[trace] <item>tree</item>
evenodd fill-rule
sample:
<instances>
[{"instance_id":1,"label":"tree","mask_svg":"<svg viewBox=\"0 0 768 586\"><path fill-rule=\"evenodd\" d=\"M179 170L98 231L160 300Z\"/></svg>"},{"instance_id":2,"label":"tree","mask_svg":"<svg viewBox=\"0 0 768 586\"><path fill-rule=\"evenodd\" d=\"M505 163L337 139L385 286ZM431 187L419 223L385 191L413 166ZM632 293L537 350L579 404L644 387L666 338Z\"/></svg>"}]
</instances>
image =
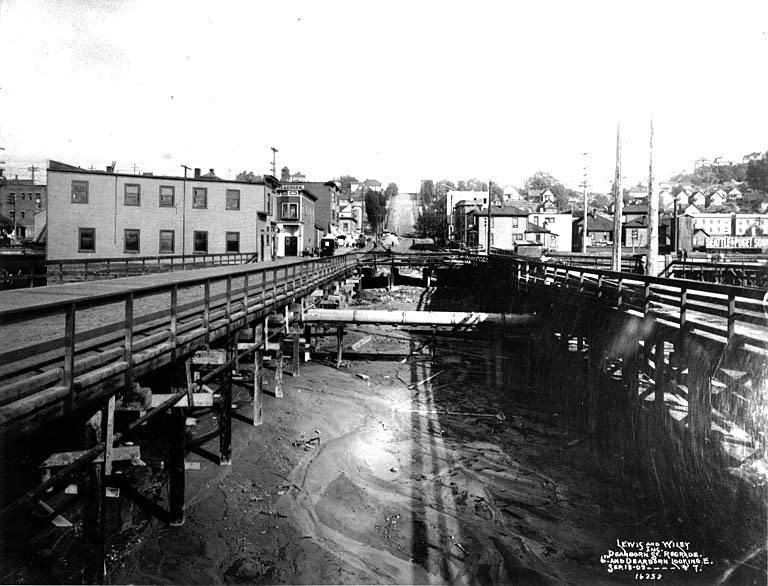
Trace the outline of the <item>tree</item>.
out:
<instances>
[{"instance_id":1,"label":"tree","mask_svg":"<svg viewBox=\"0 0 768 586\"><path fill-rule=\"evenodd\" d=\"M462 191L487 191L489 186L485 183L475 178L471 178L473 179L463 180L458 182L457 190Z\"/></svg>"},{"instance_id":2,"label":"tree","mask_svg":"<svg viewBox=\"0 0 768 586\"><path fill-rule=\"evenodd\" d=\"M746 174L746 179L750 188L768 193L768 151L762 158L758 159L750 160L747 165Z\"/></svg>"},{"instance_id":3,"label":"tree","mask_svg":"<svg viewBox=\"0 0 768 586\"><path fill-rule=\"evenodd\" d=\"M284 166L281 170L281 179L280 177L281 182L289 182L290 180L290 172L288 167Z\"/></svg>"},{"instance_id":4,"label":"tree","mask_svg":"<svg viewBox=\"0 0 768 586\"><path fill-rule=\"evenodd\" d=\"M435 198L435 190L434 183L431 179L429 180L422 180L420 189L419 198L423 206L424 205L431 205Z\"/></svg>"},{"instance_id":5,"label":"tree","mask_svg":"<svg viewBox=\"0 0 768 586\"><path fill-rule=\"evenodd\" d=\"M435 193L438 198L443 198L447 197L448 192L456 189L455 185L452 181L444 179L440 179L435 185Z\"/></svg>"},{"instance_id":6,"label":"tree","mask_svg":"<svg viewBox=\"0 0 768 586\"><path fill-rule=\"evenodd\" d=\"M548 189L555 195L555 202L559 212L565 211L571 208L569 197L576 193L573 190L567 189L553 176L547 172L539 171L525 181L524 187L527 194L532 190L544 190Z\"/></svg>"},{"instance_id":7,"label":"tree","mask_svg":"<svg viewBox=\"0 0 768 586\"><path fill-rule=\"evenodd\" d=\"M365 194L365 209L372 229L375 234L380 233L387 215L387 199L385 194L377 192L369 188Z\"/></svg>"},{"instance_id":8,"label":"tree","mask_svg":"<svg viewBox=\"0 0 768 586\"><path fill-rule=\"evenodd\" d=\"M398 186L394 183L389 183L386 188L384 192L388 200L397 195L398 193Z\"/></svg>"},{"instance_id":9,"label":"tree","mask_svg":"<svg viewBox=\"0 0 768 586\"><path fill-rule=\"evenodd\" d=\"M338 180L340 184L341 191L347 194L351 194L351 183L359 183L359 181L356 177L348 175L341 175Z\"/></svg>"},{"instance_id":10,"label":"tree","mask_svg":"<svg viewBox=\"0 0 768 586\"><path fill-rule=\"evenodd\" d=\"M262 177L254 174L252 171L242 171L236 175L236 180L239 181L251 183L255 183L261 181Z\"/></svg>"}]
</instances>

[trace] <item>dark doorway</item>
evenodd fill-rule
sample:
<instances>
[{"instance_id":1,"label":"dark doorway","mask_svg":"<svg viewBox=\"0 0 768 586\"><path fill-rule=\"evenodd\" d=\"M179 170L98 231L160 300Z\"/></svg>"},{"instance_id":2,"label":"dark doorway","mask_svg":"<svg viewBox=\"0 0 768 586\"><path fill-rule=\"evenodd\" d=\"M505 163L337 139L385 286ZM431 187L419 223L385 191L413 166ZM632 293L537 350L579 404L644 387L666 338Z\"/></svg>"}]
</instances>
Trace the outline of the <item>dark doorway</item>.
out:
<instances>
[{"instance_id":1,"label":"dark doorway","mask_svg":"<svg viewBox=\"0 0 768 586\"><path fill-rule=\"evenodd\" d=\"M259 257L263 260L265 259L264 252L265 254L265 237L263 231L262 232L260 236L260 253Z\"/></svg>"},{"instance_id":2,"label":"dark doorway","mask_svg":"<svg viewBox=\"0 0 768 586\"><path fill-rule=\"evenodd\" d=\"M294 236L285 236L285 256L297 256L298 252L298 237Z\"/></svg>"}]
</instances>

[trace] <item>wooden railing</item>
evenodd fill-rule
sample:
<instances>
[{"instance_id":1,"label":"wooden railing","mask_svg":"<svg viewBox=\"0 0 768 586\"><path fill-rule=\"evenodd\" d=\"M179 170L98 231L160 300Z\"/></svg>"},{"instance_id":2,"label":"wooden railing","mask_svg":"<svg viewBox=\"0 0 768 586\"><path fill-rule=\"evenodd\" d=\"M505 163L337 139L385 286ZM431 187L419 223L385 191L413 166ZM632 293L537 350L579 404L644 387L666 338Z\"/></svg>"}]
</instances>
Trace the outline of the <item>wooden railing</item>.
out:
<instances>
[{"instance_id":1,"label":"wooden railing","mask_svg":"<svg viewBox=\"0 0 768 586\"><path fill-rule=\"evenodd\" d=\"M716 284L690 280L656 277L580 267L501 255L492 255L495 259L510 264L519 287L524 290L542 286L561 289L606 306L643 315L651 314L660 321L686 327L693 333L699 332L726 341L733 340L750 348L768 349L768 298L765 291L752 288Z\"/></svg>"},{"instance_id":2,"label":"wooden railing","mask_svg":"<svg viewBox=\"0 0 768 586\"><path fill-rule=\"evenodd\" d=\"M157 272L165 272L200 268L212 266L249 263L258 259L258 252L239 252L237 253L201 253L182 255L134 256L102 258L83 258L45 261L48 283L71 281L97 280L129 276Z\"/></svg>"},{"instance_id":3,"label":"wooden railing","mask_svg":"<svg viewBox=\"0 0 768 586\"><path fill-rule=\"evenodd\" d=\"M358 260L355 253L326 258L289 262L263 267L247 264L181 275L174 279L158 276L127 281L116 288L108 287L92 290L66 285L51 288L50 301L43 295L16 308L0 310L0 321L5 339L0 357L0 427L18 423L27 429L106 395L143 375L231 333L260 316L270 313L325 282L351 272ZM81 320L92 326L79 326Z\"/></svg>"},{"instance_id":4,"label":"wooden railing","mask_svg":"<svg viewBox=\"0 0 768 586\"><path fill-rule=\"evenodd\" d=\"M768 263L764 260L749 260L741 259L725 262L712 262L704 259L674 260L667 265L660 276L674 278L678 278L741 286L760 288L764 290L768 289Z\"/></svg>"}]
</instances>

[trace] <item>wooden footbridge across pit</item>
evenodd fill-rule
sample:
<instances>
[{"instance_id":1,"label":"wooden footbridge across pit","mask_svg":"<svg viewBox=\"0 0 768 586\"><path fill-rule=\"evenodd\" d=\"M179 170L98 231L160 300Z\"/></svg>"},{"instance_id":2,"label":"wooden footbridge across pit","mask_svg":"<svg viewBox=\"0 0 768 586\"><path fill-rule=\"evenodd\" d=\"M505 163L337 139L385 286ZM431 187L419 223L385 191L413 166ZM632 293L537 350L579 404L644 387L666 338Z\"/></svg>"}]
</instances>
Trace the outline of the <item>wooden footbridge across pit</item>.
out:
<instances>
[{"instance_id":1,"label":"wooden footbridge across pit","mask_svg":"<svg viewBox=\"0 0 768 586\"><path fill-rule=\"evenodd\" d=\"M438 268L464 264L487 265L496 286L506 296L522 301L545 321L536 346L528 345L531 362L535 351L551 367L576 349L591 381L583 387L586 425L592 433L600 430L606 378L617 377L634 412L646 407L667 414L689 429L691 445L702 446L717 434L728 438L734 458L761 456L765 440L765 376L768 359L768 325L763 290L575 267L496 254L481 256L421 253L414 255L358 252L329 258L231 266L11 291L0 293L0 435L0 441L18 441L62 420L87 420L90 415L102 414L96 438L79 450L47 461L51 475L26 493L8 495L0 507L0 517L34 507L55 514L43 499L47 490L65 484L74 472L88 471L91 490L84 498L102 503L84 518L86 539L90 536L95 552L91 582L103 579L103 499L111 462L137 456L122 444L147 420L165 412L171 413L168 431L172 447L169 464L169 523L180 524L184 518L184 414L181 406L210 405L215 399L203 392L207 383L219 382L221 464L228 464L231 436L231 375L233 367L253 354L254 424L260 422L261 358L269 340L268 315L284 314L283 327L287 327L287 308L318 290L348 277L360 268L420 268L429 276ZM121 432L114 433L115 396L134 388L139 377L184 364L187 358L215 345L227 351L197 380L153 399L152 404ZM247 329L251 336L247 344L238 344L238 334ZM292 337L295 369L299 338L298 331ZM281 360L274 373L282 377Z\"/></svg>"}]
</instances>

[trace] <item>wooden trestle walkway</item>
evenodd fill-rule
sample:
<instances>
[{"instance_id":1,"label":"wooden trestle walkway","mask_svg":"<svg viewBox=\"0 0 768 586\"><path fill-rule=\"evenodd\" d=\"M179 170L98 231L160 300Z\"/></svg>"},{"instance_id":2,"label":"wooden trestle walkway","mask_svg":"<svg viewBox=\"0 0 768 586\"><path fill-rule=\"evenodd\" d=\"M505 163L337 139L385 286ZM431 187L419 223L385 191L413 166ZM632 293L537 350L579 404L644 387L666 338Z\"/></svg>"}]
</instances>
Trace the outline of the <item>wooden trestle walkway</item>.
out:
<instances>
[{"instance_id":1,"label":"wooden trestle walkway","mask_svg":"<svg viewBox=\"0 0 768 586\"><path fill-rule=\"evenodd\" d=\"M500 254L492 254L489 267L504 290L509 290L549 323L549 344L545 352L568 354L569 345L575 344L586 365L590 381L584 388L588 431L596 434L603 404L598 376L616 376L627 391L626 399L629 405L653 407L680 422L687 431L691 446L700 447L717 438L726 452L737 462L764 454L768 421L768 292L758 289L679 279L662 278L543 262Z\"/></svg>"}]
</instances>

